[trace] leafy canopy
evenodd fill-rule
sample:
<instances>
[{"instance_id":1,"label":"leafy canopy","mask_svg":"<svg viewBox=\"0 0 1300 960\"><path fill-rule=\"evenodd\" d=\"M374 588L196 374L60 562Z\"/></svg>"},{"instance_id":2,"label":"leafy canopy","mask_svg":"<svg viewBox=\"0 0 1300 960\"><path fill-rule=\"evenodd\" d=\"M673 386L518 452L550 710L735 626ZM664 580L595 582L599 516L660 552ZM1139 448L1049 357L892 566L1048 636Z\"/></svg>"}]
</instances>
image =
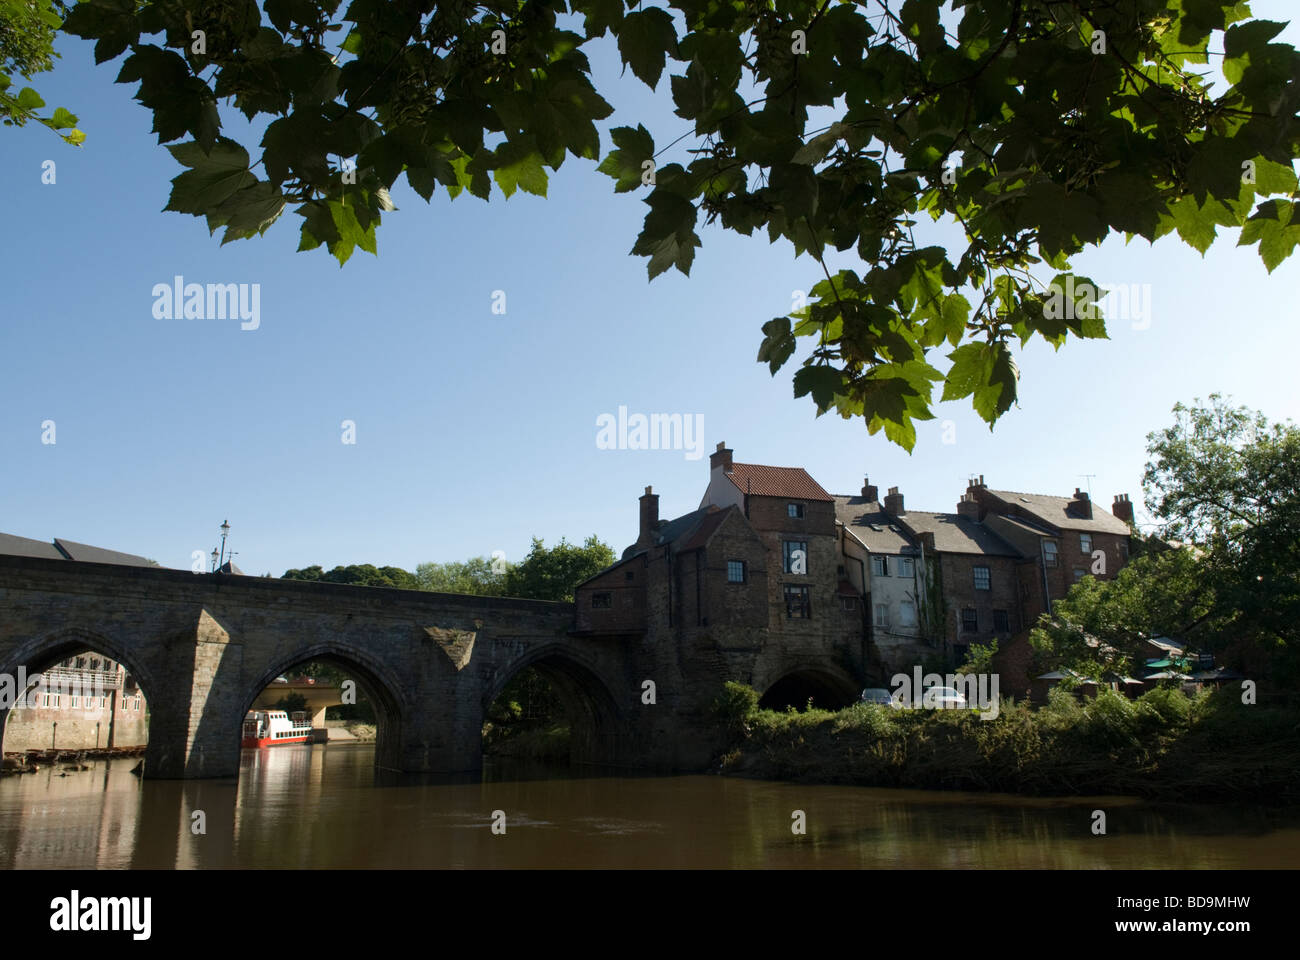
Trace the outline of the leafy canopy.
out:
<instances>
[{"instance_id":1,"label":"leafy canopy","mask_svg":"<svg viewBox=\"0 0 1300 960\"><path fill-rule=\"evenodd\" d=\"M55 131L68 143L79 146L85 139L84 133L76 128L78 118L63 107L57 108L48 116L42 116L36 112L47 104L34 88L25 86L13 93L14 74L30 79L33 74L52 70L54 57L60 56L53 51L53 39L62 22L66 7L62 0L0 0L0 122L7 126L23 126L30 120L34 120Z\"/></svg>"},{"instance_id":2,"label":"leafy canopy","mask_svg":"<svg viewBox=\"0 0 1300 960\"><path fill-rule=\"evenodd\" d=\"M1229 405L1221 395L1211 395L1208 402L1174 406L1174 424L1149 436L1144 486L1148 508L1160 519L1160 533L1138 541L1136 557L1109 582L1084 577L1030 635L1044 666L1068 665L1081 672L1129 669L1142 662L1144 639L1163 635L1187 642L1196 650L1220 653L1240 667L1264 668L1276 680L1300 681L1300 429L1291 423L1271 423L1259 412Z\"/></svg>"},{"instance_id":3,"label":"leafy canopy","mask_svg":"<svg viewBox=\"0 0 1300 960\"><path fill-rule=\"evenodd\" d=\"M1222 228L1240 228L1239 243L1255 246L1270 272L1300 243L1294 159L1300 151L1300 52L1272 40L1286 25L1251 18L1247 3L1212 0L669 0L663 7L619 0L354 0L343 9L332 0L132 0L82 0L63 28L94 41L97 63L127 54L117 80L139 84L136 98L154 113L154 130L186 169L175 178L167 209L203 217L227 242L264 233L291 203L300 217L301 251L323 246L343 264L357 248L376 253L376 228L393 205L388 191L401 175L420 197L546 192L548 177L567 157L598 160L601 122L613 111L592 84L585 46L608 36L635 77L669 96L688 129L655 135L641 124L610 129L613 147L598 164L618 193L638 193L649 209L631 252L646 258L649 276L692 267L701 223L787 241L819 263L810 301L764 324L758 357L775 374L806 343L793 392L912 449L916 421L931 419L936 382L944 401L967 399L990 426L1015 402L1019 375L1010 346L1039 336L1058 348L1070 337L1105 337L1104 319L1069 260L1114 232L1153 241L1174 233L1203 254ZM259 144L242 144L222 135L221 101L266 124ZM849 250L862 265L831 272L825 258ZM927 242L925 223L954 236L956 242ZM1227 83L1211 84L1211 61Z\"/></svg>"}]
</instances>

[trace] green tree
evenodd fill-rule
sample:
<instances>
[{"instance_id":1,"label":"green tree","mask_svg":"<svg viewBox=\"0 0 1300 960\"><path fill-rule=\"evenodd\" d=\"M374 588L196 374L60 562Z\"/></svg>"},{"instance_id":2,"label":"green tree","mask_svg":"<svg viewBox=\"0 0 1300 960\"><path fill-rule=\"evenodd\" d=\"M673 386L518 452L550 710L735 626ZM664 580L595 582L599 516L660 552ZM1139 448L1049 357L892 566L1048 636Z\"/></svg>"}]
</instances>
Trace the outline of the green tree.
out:
<instances>
[{"instance_id":1,"label":"green tree","mask_svg":"<svg viewBox=\"0 0 1300 960\"><path fill-rule=\"evenodd\" d=\"M1036 654L1036 666L1046 669L1065 667L1095 678L1107 673L1131 673L1149 656L1144 640L1167 635L1212 651L1224 623L1203 555L1189 548L1141 550L1112 580L1104 581L1088 576L1072 586L1067 596L1054 603L1052 616L1044 616L1030 634L1030 643Z\"/></svg>"},{"instance_id":2,"label":"green tree","mask_svg":"<svg viewBox=\"0 0 1300 960\"><path fill-rule=\"evenodd\" d=\"M1206 404L1175 405L1175 425L1149 436L1149 461L1143 480L1148 508L1163 521L1164 536L1187 540L1204 554L1204 577L1214 584L1218 612L1240 636L1254 636L1300 674L1300 429L1293 422L1271 423L1259 412L1231 405L1221 396L1213 393Z\"/></svg>"},{"instance_id":3,"label":"green tree","mask_svg":"<svg viewBox=\"0 0 1300 960\"><path fill-rule=\"evenodd\" d=\"M485 596L500 596L504 594L508 567L498 572L500 564L494 569L494 560L480 555L463 562L434 563L430 562L418 565L415 576L419 589L435 592Z\"/></svg>"},{"instance_id":4,"label":"green tree","mask_svg":"<svg viewBox=\"0 0 1300 960\"><path fill-rule=\"evenodd\" d=\"M60 0L0 0L0 122L7 126L22 126L32 119L56 131L68 143L79 146L85 139L84 133L76 128L78 118L63 107L57 108L48 116L41 116L36 112L46 104L34 88L25 86L13 93L14 74L30 80L34 74L52 70L54 58L60 56L52 50L54 37L63 20L68 7Z\"/></svg>"},{"instance_id":5,"label":"green tree","mask_svg":"<svg viewBox=\"0 0 1300 960\"><path fill-rule=\"evenodd\" d=\"M613 563L616 556L611 548L592 535L580 546L570 544L563 538L553 547L547 549L541 539L533 537L531 550L524 560L510 569L506 577L505 592L507 596L546 600L572 602L577 585Z\"/></svg>"},{"instance_id":6,"label":"green tree","mask_svg":"<svg viewBox=\"0 0 1300 960\"><path fill-rule=\"evenodd\" d=\"M1094 284L1071 273L1070 258L1118 233L1154 241L1173 233L1203 254L1222 228L1237 228L1271 272L1300 242L1294 158L1300 153L1300 51L1273 40L1285 24L1256 20L1239 0L767 0L672 0L660 7L609 0L354 0L341 10L337 0L83 1L71 13L63 29L96 42L97 62L127 54L117 82L138 83L137 99L154 113L154 129L182 166L166 209L201 217L227 241L264 233L290 205L301 218L301 251L324 246L343 264L357 248L376 253L376 226L394 206L388 191L402 175L418 196L530 192L541 196L567 155L595 162L611 107L592 85L585 47L609 35L625 65L651 89L665 88L686 130L615 126L600 170L650 207L631 253L647 258L648 276L691 269L701 222L748 235L758 230L817 260L807 302L763 325L758 357L775 374L805 344L793 391L911 449L917 420L932 419L933 384L942 383L941 400L968 399L990 426L1016 401L1018 375L1010 344L1106 336ZM222 100L256 122L258 144L223 135ZM851 250L861 265L831 272L826 255ZM1218 87L1201 70L1213 58L1226 82Z\"/></svg>"},{"instance_id":7,"label":"green tree","mask_svg":"<svg viewBox=\"0 0 1300 960\"><path fill-rule=\"evenodd\" d=\"M367 586L390 587L404 589L419 589L419 582L416 576L400 568L389 566L378 568L370 564L338 566L329 571L325 571L318 565L286 571L282 579L314 581Z\"/></svg>"}]
</instances>

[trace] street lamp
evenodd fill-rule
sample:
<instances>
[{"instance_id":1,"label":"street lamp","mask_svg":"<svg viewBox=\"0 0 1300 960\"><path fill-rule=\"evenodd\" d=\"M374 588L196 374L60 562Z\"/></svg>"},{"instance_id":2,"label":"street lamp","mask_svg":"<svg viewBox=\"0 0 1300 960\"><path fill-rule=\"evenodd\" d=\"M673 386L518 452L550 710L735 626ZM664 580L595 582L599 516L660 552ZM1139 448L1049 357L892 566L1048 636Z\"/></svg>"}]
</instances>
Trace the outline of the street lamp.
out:
<instances>
[{"instance_id":1,"label":"street lamp","mask_svg":"<svg viewBox=\"0 0 1300 960\"><path fill-rule=\"evenodd\" d=\"M224 523L220 526L221 536L221 550L218 565L218 569L220 569L221 563L224 558L226 540L229 533L230 527L227 520L222 522Z\"/></svg>"},{"instance_id":2,"label":"street lamp","mask_svg":"<svg viewBox=\"0 0 1300 960\"><path fill-rule=\"evenodd\" d=\"M212 569L213 573L217 570L218 562L218 550L214 547L211 553Z\"/></svg>"}]
</instances>

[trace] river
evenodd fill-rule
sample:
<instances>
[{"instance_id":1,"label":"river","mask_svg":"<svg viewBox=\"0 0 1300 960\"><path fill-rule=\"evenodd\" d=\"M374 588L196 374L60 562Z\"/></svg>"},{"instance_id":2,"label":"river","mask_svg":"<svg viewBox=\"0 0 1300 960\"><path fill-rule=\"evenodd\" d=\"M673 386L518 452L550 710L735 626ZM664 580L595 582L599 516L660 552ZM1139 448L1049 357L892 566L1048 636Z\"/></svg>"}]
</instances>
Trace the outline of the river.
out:
<instances>
[{"instance_id":1,"label":"river","mask_svg":"<svg viewBox=\"0 0 1300 960\"><path fill-rule=\"evenodd\" d=\"M1292 868L1300 866L1300 814L1294 811L1198 805L1154 805L1127 798L1053 798L804 785L709 776L639 776L578 773L495 762L475 782L421 783L375 774L372 745L305 745L244 752L238 781L143 781L130 772L136 760L102 761L62 777L56 769L0 780L0 866L8 868L854 868ZM1092 811L1105 811L1107 835L1092 834ZM806 833L794 834L795 811L802 811Z\"/></svg>"}]
</instances>

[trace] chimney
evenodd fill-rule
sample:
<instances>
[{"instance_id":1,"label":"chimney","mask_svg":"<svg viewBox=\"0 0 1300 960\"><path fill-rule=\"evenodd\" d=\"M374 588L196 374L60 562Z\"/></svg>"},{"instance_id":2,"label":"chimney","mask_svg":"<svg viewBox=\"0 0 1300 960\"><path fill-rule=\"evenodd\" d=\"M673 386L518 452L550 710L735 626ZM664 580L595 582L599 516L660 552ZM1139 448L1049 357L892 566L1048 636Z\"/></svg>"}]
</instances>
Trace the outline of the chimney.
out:
<instances>
[{"instance_id":1,"label":"chimney","mask_svg":"<svg viewBox=\"0 0 1300 960\"><path fill-rule=\"evenodd\" d=\"M652 545L655 531L659 521L659 496L652 493L652 486L646 486L644 495L639 498L640 510L640 530L636 547L646 547Z\"/></svg>"},{"instance_id":2,"label":"chimney","mask_svg":"<svg viewBox=\"0 0 1300 960\"><path fill-rule=\"evenodd\" d=\"M980 522L980 506L978 502L972 494L968 493L960 498L957 504L957 514L976 522Z\"/></svg>"},{"instance_id":3,"label":"chimney","mask_svg":"<svg viewBox=\"0 0 1300 960\"><path fill-rule=\"evenodd\" d=\"M985 488L985 483L983 474L977 477L973 476L968 479L968 492Z\"/></svg>"},{"instance_id":4,"label":"chimney","mask_svg":"<svg viewBox=\"0 0 1300 960\"><path fill-rule=\"evenodd\" d=\"M1133 507L1128 494L1115 495L1112 510L1113 515L1130 526L1134 526L1134 512Z\"/></svg>"},{"instance_id":5,"label":"chimney","mask_svg":"<svg viewBox=\"0 0 1300 960\"><path fill-rule=\"evenodd\" d=\"M875 502L879 499L877 486L870 484L869 477L864 477L864 484L861 490L862 497L868 501Z\"/></svg>"},{"instance_id":6,"label":"chimney","mask_svg":"<svg viewBox=\"0 0 1300 960\"><path fill-rule=\"evenodd\" d=\"M892 516L900 517L905 515L904 502L904 496L899 492L898 487L890 487L883 503L885 512Z\"/></svg>"},{"instance_id":7,"label":"chimney","mask_svg":"<svg viewBox=\"0 0 1300 960\"><path fill-rule=\"evenodd\" d=\"M1092 507L1088 493L1076 488L1073 499L1070 504L1067 512L1073 516L1085 519L1092 519Z\"/></svg>"},{"instance_id":8,"label":"chimney","mask_svg":"<svg viewBox=\"0 0 1300 960\"><path fill-rule=\"evenodd\" d=\"M725 442L719 442L715 451L710 457L710 464L711 470L715 469L721 466L725 473L732 473L732 450L726 448Z\"/></svg>"}]
</instances>

